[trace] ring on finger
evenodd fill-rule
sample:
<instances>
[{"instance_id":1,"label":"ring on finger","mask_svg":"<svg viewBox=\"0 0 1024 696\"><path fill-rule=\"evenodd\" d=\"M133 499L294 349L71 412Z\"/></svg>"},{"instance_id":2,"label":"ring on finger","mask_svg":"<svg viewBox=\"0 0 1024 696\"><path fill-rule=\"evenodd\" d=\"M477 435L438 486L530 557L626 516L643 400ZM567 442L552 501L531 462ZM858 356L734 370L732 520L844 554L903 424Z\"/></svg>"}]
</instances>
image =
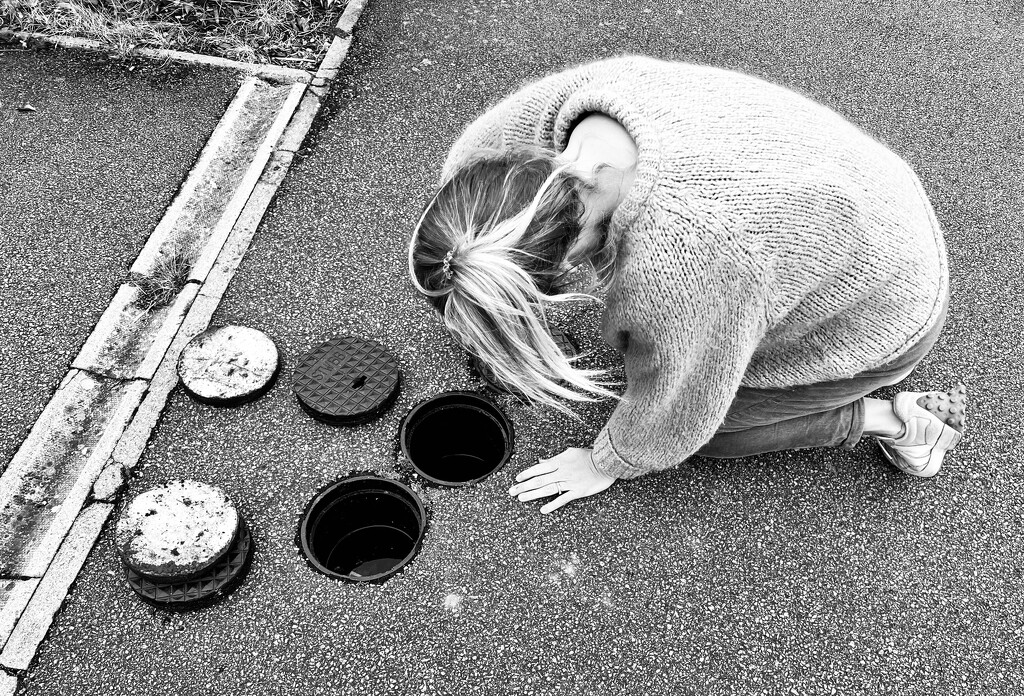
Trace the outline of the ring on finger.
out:
<instances>
[{"instance_id":1,"label":"ring on finger","mask_svg":"<svg viewBox=\"0 0 1024 696\"><path fill-rule=\"evenodd\" d=\"M562 487L562 482L560 481L556 481L555 483L556 489L558 494L561 494L565 492Z\"/></svg>"}]
</instances>

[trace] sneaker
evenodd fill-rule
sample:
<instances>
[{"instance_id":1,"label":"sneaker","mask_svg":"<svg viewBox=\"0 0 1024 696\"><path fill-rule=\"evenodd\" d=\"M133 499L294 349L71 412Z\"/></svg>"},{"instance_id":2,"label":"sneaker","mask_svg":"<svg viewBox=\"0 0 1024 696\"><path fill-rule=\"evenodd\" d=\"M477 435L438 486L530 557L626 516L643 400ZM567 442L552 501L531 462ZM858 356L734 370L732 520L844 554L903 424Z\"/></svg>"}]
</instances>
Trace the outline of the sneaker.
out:
<instances>
[{"instance_id":1,"label":"sneaker","mask_svg":"<svg viewBox=\"0 0 1024 696\"><path fill-rule=\"evenodd\" d=\"M924 393L904 392L898 393L893 400L893 411L904 424L904 429L900 436L894 438L878 437L879 446L886 459L900 470L917 477L931 477L938 473L945 453L953 449L960 441L965 421L966 399L966 387L962 383L950 392L928 392Z\"/></svg>"}]
</instances>

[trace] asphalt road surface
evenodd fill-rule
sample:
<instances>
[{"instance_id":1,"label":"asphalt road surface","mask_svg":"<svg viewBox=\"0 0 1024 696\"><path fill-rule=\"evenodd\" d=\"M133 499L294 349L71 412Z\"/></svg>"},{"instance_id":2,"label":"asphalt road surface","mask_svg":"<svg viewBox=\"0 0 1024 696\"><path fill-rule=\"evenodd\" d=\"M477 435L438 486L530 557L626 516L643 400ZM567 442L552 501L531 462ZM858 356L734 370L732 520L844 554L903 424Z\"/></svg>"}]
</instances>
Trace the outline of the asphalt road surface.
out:
<instances>
[{"instance_id":1,"label":"asphalt road surface","mask_svg":"<svg viewBox=\"0 0 1024 696\"><path fill-rule=\"evenodd\" d=\"M535 3L414 0L369 3L342 84L260 231L216 318L261 328L277 340L288 366L275 388L259 402L227 411L199 405L176 391L128 497L167 477L191 477L223 486L250 522L258 550L246 584L215 607L180 615L149 609L133 596L121 574L109 529L105 531L26 680L24 694L832 694L1009 694L1024 690L1022 638L1021 326L1022 185L1024 77L1017 50L1021 37L1020 10L948 2L919 10L905 3ZM477 486L458 490L418 487L430 511L430 526L421 552L402 573L380 586L353 586L318 576L299 556L294 539L300 511L319 488L354 470L406 475L394 460L395 434L408 407L443 388L477 388L463 356L405 278L404 246L450 144L467 121L521 82L582 61L627 51L740 69L801 90L841 112L904 156L919 173L947 233L954 290L947 331L904 388L924 391L966 381L972 398L969 435L935 480L913 480L888 467L867 439L854 451L806 450L731 461L694 459L669 472L624 483L549 516L505 496L516 472L568 446L587 446L610 411L607 404L584 409L582 423L501 400L517 428L516 454L509 467ZM395 407L374 424L348 429L320 425L300 410L290 391L289 371L303 351L340 332L382 340L402 361L402 392ZM598 365L617 365L596 332L596 310L563 319Z\"/></svg>"},{"instance_id":2,"label":"asphalt road surface","mask_svg":"<svg viewBox=\"0 0 1024 696\"><path fill-rule=\"evenodd\" d=\"M74 53L0 48L0 364L4 365L0 386L0 468L9 461L59 383L179 187L237 88L235 75L221 71L120 65Z\"/></svg>"}]
</instances>

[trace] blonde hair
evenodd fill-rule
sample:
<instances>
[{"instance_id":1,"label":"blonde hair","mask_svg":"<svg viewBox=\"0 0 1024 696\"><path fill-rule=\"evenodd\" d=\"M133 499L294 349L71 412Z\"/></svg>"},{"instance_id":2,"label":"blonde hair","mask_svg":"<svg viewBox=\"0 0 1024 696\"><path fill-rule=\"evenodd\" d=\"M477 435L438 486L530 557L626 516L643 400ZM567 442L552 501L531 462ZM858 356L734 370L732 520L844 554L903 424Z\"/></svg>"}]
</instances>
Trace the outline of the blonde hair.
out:
<instances>
[{"instance_id":1,"label":"blonde hair","mask_svg":"<svg viewBox=\"0 0 1024 696\"><path fill-rule=\"evenodd\" d=\"M574 413L561 399L592 402L598 397L617 398L603 370L578 369L559 349L549 331L545 308L546 304L595 299L591 294L557 291L578 261L603 257L598 277L607 277L614 255L600 248L583 248L580 231L584 208L580 193L592 185L555 158L555 152L539 148L519 148L507 151L480 151L443 183L427 205L413 232L409 248L409 271L413 284L440 312L446 326L460 344L489 367L497 378L530 401Z\"/></svg>"}]
</instances>

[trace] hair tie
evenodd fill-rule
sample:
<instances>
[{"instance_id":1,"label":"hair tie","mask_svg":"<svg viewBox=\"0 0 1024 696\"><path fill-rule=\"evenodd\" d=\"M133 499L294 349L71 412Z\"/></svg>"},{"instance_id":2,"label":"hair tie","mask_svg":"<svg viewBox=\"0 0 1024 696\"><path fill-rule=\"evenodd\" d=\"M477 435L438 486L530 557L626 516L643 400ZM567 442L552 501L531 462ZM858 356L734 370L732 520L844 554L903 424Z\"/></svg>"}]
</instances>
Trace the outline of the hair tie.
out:
<instances>
[{"instance_id":1,"label":"hair tie","mask_svg":"<svg viewBox=\"0 0 1024 696\"><path fill-rule=\"evenodd\" d=\"M450 265L454 255L455 251L453 248L452 250L448 251L443 260L442 264L442 268L445 279L449 280L454 276Z\"/></svg>"}]
</instances>

